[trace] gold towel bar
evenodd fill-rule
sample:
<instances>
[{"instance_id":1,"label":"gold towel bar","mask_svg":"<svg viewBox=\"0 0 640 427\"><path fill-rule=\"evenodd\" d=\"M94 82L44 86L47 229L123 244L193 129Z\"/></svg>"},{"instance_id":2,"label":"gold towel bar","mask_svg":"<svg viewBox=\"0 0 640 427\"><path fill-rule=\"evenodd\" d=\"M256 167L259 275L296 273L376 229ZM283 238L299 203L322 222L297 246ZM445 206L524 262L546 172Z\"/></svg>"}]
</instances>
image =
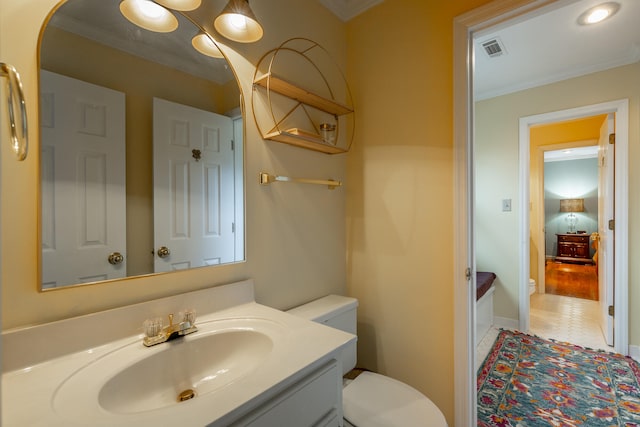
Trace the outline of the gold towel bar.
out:
<instances>
[{"instance_id":1,"label":"gold towel bar","mask_svg":"<svg viewBox=\"0 0 640 427\"><path fill-rule=\"evenodd\" d=\"M281 182L290 182L311 184L326 185L332 190L342 185L342 181L328 180L307 179L303 178L293 178L282 176L275 176L261 171L259 178L260 178L260 184L265 185L278 181Z\"/></svg>"}]
</instances>

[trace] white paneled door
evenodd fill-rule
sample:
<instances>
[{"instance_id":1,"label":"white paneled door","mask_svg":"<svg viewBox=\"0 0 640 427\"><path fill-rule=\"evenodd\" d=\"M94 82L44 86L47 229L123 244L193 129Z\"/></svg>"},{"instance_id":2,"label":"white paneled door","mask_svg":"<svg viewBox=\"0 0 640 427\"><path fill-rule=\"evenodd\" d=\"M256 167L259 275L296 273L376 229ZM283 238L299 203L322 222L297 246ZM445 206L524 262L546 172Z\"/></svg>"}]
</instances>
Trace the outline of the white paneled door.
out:
<instances>
[{"instance_id":1,"label":"white paneled door","mask_svg":"<svg viewBox=\"0 0 640 427\"><path fill-rule=\"evenodd\" d=\"M126 277L125 115L125 95L120 92L42 70L41 75L41 124L42 286L46 288ZM109 263L109 255L119 252L123 257L122 263Z\"/></svg>"},{"instance_id":2,"label":"white paneled door","mask_svg":"<svg viewBox=\"0 0 640 427\"><path fill-rule=\"evenodd\" d=\"M154 213L155 272L160 272L230 262L234 261L234 183L233 124L229 117L155 98L154 103Z\"/></svg>"},{"instance_id":3,"label":"white paneled door","mask_svg":"<svg viewBox=\"0 0 640 427\"><path fill-rule=\"evenodd\" d=\"M598 282L599 288L599 301L601 308L601 326L606 343L610 346L614 346L614 320L609 311L609 306L613 307L614 295L614 230L609 225L609 220L613 221L615 217L614 207L615 197L614 179L615 165L614 161L615 155L615 144L610 143L609 135L613 134L615 121L614 114L610 112L600 128L599 148L598 225L598 236L599 242L597 252Z\"/></svg>"}]
</instances>

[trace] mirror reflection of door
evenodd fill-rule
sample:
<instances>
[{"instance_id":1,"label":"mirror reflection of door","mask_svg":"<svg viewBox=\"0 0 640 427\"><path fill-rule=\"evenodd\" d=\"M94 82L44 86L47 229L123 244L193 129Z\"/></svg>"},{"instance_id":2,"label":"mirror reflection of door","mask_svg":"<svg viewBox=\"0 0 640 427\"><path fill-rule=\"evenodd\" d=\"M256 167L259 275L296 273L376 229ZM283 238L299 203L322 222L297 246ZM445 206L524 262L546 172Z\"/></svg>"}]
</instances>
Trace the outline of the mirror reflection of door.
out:
<instances>
[{"instance_id":1,"label":"mirror reflection of door","mask_svg":"<svg viewBox=\"0 0 640 427\"><path fill-rule=\"evenodd\" d=\"M159 272L224 263L234 261L235 236L233 128L233 120L226 116L155 98L154 103L154 216L155 272ZM158 250L164 247L168 249L168 253Z\"/></svg>"},{"instance_id":2,"label":"mirror reflection of door","mask_svg":"<svg viewBox=\"0 0 640 427\"><path fill-rule=\"evenodd\" d=\"M125 155L125 97L123 93L43 70L41 74L41 121L42 237L42 288L50 288L62 285L120 278L126 276ZM113 264L109 262L110 254L123 254L123 262Z\"/></svg>"}]
</instances>

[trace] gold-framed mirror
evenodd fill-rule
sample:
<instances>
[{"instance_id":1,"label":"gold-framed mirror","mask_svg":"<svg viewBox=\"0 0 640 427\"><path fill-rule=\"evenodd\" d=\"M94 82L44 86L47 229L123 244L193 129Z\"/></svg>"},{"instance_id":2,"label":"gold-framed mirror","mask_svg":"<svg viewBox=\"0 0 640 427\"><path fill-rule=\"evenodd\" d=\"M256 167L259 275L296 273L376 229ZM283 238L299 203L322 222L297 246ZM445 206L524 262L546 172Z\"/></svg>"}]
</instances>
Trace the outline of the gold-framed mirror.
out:
<instances>
[{"instance_id":1,"label":"gold-framed mirror","mask_svg":"<svg viewBox=\"0 0 640 427\"><path fill-rule=\"evenodd\" d=\"M41 204L41 290L54 289L171 271L244 261L244 180L242 94L233 70L198 22L198 9L191 12L166 9L177 19L177 29L171 32L154 32L133 24L120 11L120 0L68 0L59 4L43 27L39 47ZM212 46L212 53L204 54L194 48L194 36Z\"/></svg>"}]
</instances>

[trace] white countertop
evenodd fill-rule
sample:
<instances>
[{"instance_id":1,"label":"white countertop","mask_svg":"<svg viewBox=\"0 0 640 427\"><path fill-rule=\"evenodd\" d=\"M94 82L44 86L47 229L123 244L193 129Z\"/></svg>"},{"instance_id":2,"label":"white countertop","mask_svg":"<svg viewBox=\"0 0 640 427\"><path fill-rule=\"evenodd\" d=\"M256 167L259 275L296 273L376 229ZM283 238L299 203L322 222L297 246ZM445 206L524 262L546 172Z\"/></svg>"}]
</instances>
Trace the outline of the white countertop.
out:
<instances>
[{"instance_id":1,"label":"white countertop","mask_svg":"<svg viewBox=\"0 0 640 427\"><path fill-rule=\"evenodd\" d=\"M200 426L209 424L224 426L295 382L308 371L315 369L335 357L338 351L357 337L253 302L248 302L199 316L196 321L199 331L178 340L198 339L198 334L205 334L216 326L217 322L232 319L246 319L250 328L250 318L273 324L273 347L256 368L228 384L188 401L145 412L118 414L107 411L98 404L99 385L108 381L112 374L105 372L103 378L96 378L93 385L87 384L86 391L78 399L77 410L69 411L69 402L62 404L56 395L61 384L76 372L125 348L127 356L141 359L151 352L160 351L166 343L147 348L142 345L142 334L128 336L86 349L62 355L53 359L4 373L2 380L2 425L6 427L17 426L99 426L188 425Z\"/></svg>"}]
</instances>

